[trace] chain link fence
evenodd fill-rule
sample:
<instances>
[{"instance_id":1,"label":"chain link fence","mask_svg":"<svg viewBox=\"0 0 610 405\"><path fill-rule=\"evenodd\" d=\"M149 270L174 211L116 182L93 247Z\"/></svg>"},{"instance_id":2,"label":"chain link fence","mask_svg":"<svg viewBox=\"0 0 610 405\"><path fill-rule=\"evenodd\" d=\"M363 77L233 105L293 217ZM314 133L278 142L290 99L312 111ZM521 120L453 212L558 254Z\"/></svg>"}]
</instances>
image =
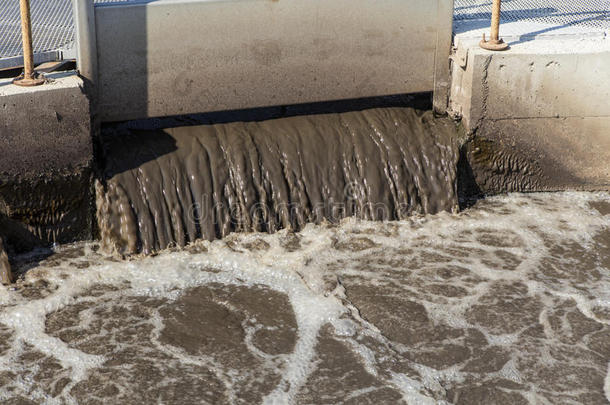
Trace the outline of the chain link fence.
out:
<instances>
[{"instance_id":1,"label":"chain link fence","mask_svg":"<svg viewBox=\"0 0 610 405\"><path fill-rule=\"evenodd\" d=\"M72 17L72 11L71 0L31 0L31 9L34 50L36 54L44 53L57 50L63 47L69 47L74 40L74 27ZM21 30L19 0L1 0L0 5L0 58L19 57L22 53Z\"/></svg>"},{"instance_id":2,"label":"chain link fence","mask_svg":"<svg viewBox=\"0 0 610 405\"><path fill-rule=\"evenodd\" d=\"M62 56L57 53L60 51L70 57L74 56L72 52L75 36L72 4L72 0L30 0L32 24L33 46L37 62L55 59ZM19 65L22 52L22 45L19 0L0 0L0 69ZM129 2L134 0L95 0L95 3L108 3Z\"/></svg>"},{"instance_id":3,"label":"chain link fence","mask_svg":"<svg viewBox=\"0 0 610 405\"><path fill-rule=\"evenodd\" d=\"M580 26L598 29L610 29L610 0L502 0L502 23L520 21L537 23L552 26ZM490 21L492 0L455 0L454 22L458 23L476 20Z\"/></svg>"}]
</instances>

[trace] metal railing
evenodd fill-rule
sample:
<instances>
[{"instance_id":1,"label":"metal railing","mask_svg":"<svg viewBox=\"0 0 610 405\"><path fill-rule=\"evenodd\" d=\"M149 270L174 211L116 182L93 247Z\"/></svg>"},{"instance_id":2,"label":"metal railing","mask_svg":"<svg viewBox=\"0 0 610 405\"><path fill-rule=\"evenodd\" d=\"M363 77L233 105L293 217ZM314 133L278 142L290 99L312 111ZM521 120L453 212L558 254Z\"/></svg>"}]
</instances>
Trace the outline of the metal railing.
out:
<instances>
[{"instance_id":1,"label":"metal railing","mask_svg":"<svg viewBox=\"0 0 610 405\"><path fill-rule=\"evenodd\" d=\"M95 57L96 53L95 45L94 6L92 0L72 0L72 6L69 10L75 17L69 21L74 21L74 25L69 27L71 34L67 36L73 38L76 33L76 55L79 73L93 85L97 74ZM30 0L19 0L19 18L21 29L21 51L23 63L23 74L14 80L14 84L22 86L36 86L45 83L44 77L37 74L34 69L34 64L47 61L47 59L35 58L32 30L32 11L30 5ZM15 45L9 42L7 51L9 55L16 54ZM53 53L48 59L60 59L52 55L59 56ZM57 42L47 40L45 42L58 45ZM10 59L14 67L16 56ZM0 66L0 68L7 68L12 66ZM15 43L15 37L10 41ZM6 30L3 37L8 35Z\"/></svg>"}]
</instances>

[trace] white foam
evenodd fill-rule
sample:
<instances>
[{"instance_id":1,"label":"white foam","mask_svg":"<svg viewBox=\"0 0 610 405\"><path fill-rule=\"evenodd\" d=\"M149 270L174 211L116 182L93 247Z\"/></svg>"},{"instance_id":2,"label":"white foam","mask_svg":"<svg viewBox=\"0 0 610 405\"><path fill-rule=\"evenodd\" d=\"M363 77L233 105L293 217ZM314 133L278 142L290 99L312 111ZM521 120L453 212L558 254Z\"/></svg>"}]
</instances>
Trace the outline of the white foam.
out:
<instances>
[{"instance_id":1,"label":"white foam","mask_svg":"<svg viewBox=\"0 0 610 405\"><path fill-rule=\"evenodd\" d=\"M357 336L369 336L387 347L389 342L376 325L364 319L355 305L346 299L353 277L384 292L400 291L400 297L416 301L425 307L431 322L458 328L479 328L489 343L509 348L516 342L518 333L496 333L473 323L465 314L499 283L524 283L529 297L539 297L543 309L538 318L549 340L555 339L548 317L553 304L572 300L586 317L608 325L608 321L595 315L593 308L610 308L610 269L598 267L601 279L589 284L568 276L558 281L541 273L543 263L551 258L566 272L570 267L569 259L553 254L552 246L573 242L582 247L592 246L596 233L610 227L610 216L601 216L588 206L591 201L610 201L609 194L562 193L549 195L514 195L492 198L480 207L460 214L442 214L395 223L375 223L347 219L338 227L309 225L299 234L301 247L293 252L284 251L280 243L286 231L274 235L252 234L234 236L237 245L262 238L271 247L265 251L234 251L222 241L202 244L208 252L195 254L176 252L119 263L101 258L90 250L84 256L100 263L85 269L76 269L69 260L57 267L40 266L28 272L25 283L44 280L56 289L40 299L26 299L16 291L0 287L0 322L12 330L13 347L0 356L0 371L11 369L26 344L57 360L73 380L59 398L71 402L69 389L101 365L106 357L87 354L46 333L45 322L49 314L81 301L86 290L98 284L116 286L118 291L106 293L106 298L117 299L123 296L149 296L175 300L188 288L212 283L249 286L262 285L288 296L298 325L298 337L293 353L276 358L262 352L251 343L254 330L245 325L247 349L271 367L277 367L282 380L263 401L268 404L292 404L318 363L316 347L320 330L326 324L332 325L337 338L346 341L371 375L384 379L374 351L356 340ZM431 393L441 394L446 383L463 381L466 375L457 366L442 370L411 364L421 375L417 378L394 372L386 384L399 390L408 403L437 404ZM235 372L207 357L189 355L179 349L161 343L158 338L164 326L161 316L152 316L153 341L157 349L186 364L207 365L226 386L229 397L235 399ZM334 241L349 240L355 236L368 238L378 245L362 251L345 251L332 248ZM448 284L466 291L465 296L443 297L431 294L427 286ZM497 375L517 382L525 381L517 363L511 359ZM376 257L410 262L414 265L393 266L373 261L363 268L361 261L375 251ZM437 276L437 269L462 268L468 272L447 281ZM33 382L20 381L21 390L40 400L42 394L32 391ZM519 262L514 269L504 268L508 260L498 252L514 255ZM95 316L91 310L81 313L80 325L88 325ZM604 388L606 396L610 401L610 365ZM394 342L392 346L403 354L414 349ZM424 255L441 255L442 259L423 259ZM495 237L506 246L496 246L490 239ZM449 249L469 253L465 255L453 254ZM529 392L537 400L543 403L543 398ZM0 400L9 394L0 391Z\"/></svg>"},{"instance_id":2,"label":"white foam","mask_svg":"<svg viewBox=\"0 0 610 405\"><path fill-rule=\"evenodd\" d=\"M436 405L441 405L431 397L421 393L425 390L423 384L403 374L393 373L392 376L392 383L401 390L403 397L407 404Z\"/></svg>"}]
</instances>

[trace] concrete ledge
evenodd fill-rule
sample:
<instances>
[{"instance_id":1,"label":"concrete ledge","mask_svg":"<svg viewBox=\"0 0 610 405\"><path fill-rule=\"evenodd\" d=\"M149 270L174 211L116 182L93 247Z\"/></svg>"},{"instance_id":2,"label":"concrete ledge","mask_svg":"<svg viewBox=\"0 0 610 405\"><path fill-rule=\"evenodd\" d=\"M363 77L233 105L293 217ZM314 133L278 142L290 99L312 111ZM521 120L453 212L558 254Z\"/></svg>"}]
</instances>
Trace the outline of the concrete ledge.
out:
<instances>
[{"instance_id":1,"label":"concrete ledge","mask_svg":"<svg viewBox=\"0 0 610 405\"><path fill-rule=\"evenodd\" d=\"M36 176L44 172L69 170L79 167L89 166L92 158L92 151L89 101L84 92L82 80L75 73L60 73L48 75L51 83L38 87L19 87L12 84L10 80L0 80L0 150L2 158L0 160L0 176Z\"/></svg>"},{"instance_id":2,"label":"concrete ledge","mask_svg":"<svg viewBox=\"0 0 610 405\"><path fill-rule=\"evenodd\" d=\"M457 35L452 60L452 84L450 100L450 113L461 120L466 130L478 138L469 152L475 174L479 170L482 192L528 191L574 189L610 189L610 80L607 68L610 64L610 41L605 36L587 37L528 39L514 41L507 52L495 53L478 48L478 39Z\"/></svg>"},{"instance_id":3,"label":"concrete ledge","mask_svg":"<svg viewBox=\"0 0 610 405\"><path fill-rule=\"evenodd\" d=\"M12 85L9 79L0 81L0 232L7 236L8 243L23 251L37 245L91 238L91 170L93 157L89 100L84 93L82 80L74 73L49 74L50 83L40 87L24 88Z\"/></svg>"},{"instance_id":4,"label":"concrete ledge","mask_svg":"<svg viewBox=\"0 0 610 405\"><path fill-rule=\"evenodd\" d=\"M610 117L610 78L606 69L610 63L610 40L603 38L586 38L588 39L556 40L548 39L514 43L507 52L494 53L478 48L478 40L459 40L453 56L452 74L451 109L452 113L460 115L468 128L475 129L482 120L494 120L527 118Z\"/></svg>"}]
</instances>

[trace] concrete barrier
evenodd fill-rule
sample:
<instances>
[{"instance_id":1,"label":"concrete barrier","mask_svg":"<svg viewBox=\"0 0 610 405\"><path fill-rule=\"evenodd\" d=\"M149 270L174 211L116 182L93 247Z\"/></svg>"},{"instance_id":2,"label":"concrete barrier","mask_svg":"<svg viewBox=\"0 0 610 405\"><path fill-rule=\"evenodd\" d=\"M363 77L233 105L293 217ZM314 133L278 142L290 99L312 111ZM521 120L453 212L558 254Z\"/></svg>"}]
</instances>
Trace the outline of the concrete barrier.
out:
<instances>
[{"instance_id":1,"label":"concrete barrier","mask_svg":"<svg viewBox=\"0 0 610 405\"><path fill-rule=\"evenodd\" d=\"M512 47L507 52L495 53L481 49L478 45L480 35L467 32L456 35L453 57L450 112L462 121L464 128L478 138L470 150L470 159L484 192L526 191L576 189L608 189L610 184L610 78L607 71L610 64L610 41L606 35L586 35L579 31L576 35L550 35L530 38L526 35L510 36L506 38Z\"/></svg>"},{"instance_id":2,"label":"concrete barrier","mask_svg":"<svg viewBox=\"0 0 610 405\"><path fill-rule=\"evenodd\" d=\"M14 86L10 80L0 80L0 232L6 236L7 242L20 250L30 249L34 246L91 238L92 221L91 210L91 170L93 157L89 100L85 94L82 80L73 72L48 75L52 83L33 88Z\"/></svg>"}]
</instances>

